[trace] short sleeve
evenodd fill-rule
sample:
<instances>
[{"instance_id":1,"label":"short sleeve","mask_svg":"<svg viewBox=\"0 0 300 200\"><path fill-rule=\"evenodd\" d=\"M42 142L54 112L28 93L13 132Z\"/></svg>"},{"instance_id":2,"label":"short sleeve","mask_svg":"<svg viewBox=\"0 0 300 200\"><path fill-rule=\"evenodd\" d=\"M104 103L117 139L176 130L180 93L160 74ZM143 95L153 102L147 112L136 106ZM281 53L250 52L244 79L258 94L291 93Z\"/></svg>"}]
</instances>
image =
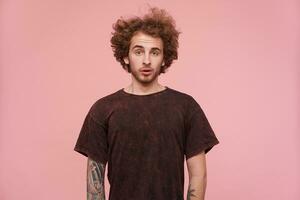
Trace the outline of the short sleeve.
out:
<instances>
[{"instance_id":1,"label":"short sleeve","mask_svg":"<svg viewBox=\"0 0 300 200\"><path fill-rule=\"evenodd\" d=\"M108 150L108 146L106 130L104 125L95 120L90 111L86 116L80 131L79 136L75 145L74 150L87 157L89 157L95 161L100 161L98 162L106 163L108 158L107 154Z\"/></svg>"},{"instance_id":2,"label":"short sleeve","mask_svg":"<svg viewBox=\"0 0 300 200\"><path fill-rule=\"evenodd\" d=\"M206 155L213 147L215 145L219 143L219 141L216 136L205 114L200 106L197 102L193 101L196 106L188 117L186 134L185 135L186 139L185 146L185 151L186 159L187 159L203 151L204 150Z\"/></svg>"}]
</instances>

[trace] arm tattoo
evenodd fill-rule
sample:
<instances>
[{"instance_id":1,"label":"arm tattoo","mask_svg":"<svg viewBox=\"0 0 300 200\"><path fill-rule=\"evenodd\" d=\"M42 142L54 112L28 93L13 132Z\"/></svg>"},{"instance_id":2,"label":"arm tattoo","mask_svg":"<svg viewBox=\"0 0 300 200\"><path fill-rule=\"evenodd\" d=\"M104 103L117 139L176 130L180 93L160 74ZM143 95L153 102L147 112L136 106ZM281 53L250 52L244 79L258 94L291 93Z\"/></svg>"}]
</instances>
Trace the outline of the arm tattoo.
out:
<instances>
[{"instance_id":1,"label":"arm tattoo","mask_svg":"<svg viewBox=\"0 0 300 200\"><path fill-rule=\"evenodd\" d=\"M189 184L189 187L187 193L187 200L191 200L191 197L200 198L198 197L194 194L192 193L196 190L195 189L191 189L191 184Z\"/></svg>"},{"instance_id":2,"label":"arm tattoo","mask_svg":"<svg viewBox=\"0 0 300 200\"><path fill-rule=\"evenodd\" d=\"M105 200L105 195L104 180L105 164L98 162L95 161L90 158L88 158L87 171L87 199L90 200Z\"/></svg>"}]
</instances>

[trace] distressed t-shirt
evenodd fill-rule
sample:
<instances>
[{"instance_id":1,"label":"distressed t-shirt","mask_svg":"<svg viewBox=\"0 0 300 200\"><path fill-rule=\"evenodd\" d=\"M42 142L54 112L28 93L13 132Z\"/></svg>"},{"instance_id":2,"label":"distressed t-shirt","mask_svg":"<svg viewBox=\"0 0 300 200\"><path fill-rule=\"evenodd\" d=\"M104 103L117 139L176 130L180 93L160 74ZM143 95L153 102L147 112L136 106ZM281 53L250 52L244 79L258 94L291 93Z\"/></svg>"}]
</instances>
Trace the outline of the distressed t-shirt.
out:
<instances>
[{"instance_id":1,"label":"distressed t-shirt","mask_svg":"<svg viewBox=\"0 0 300 200\"><path fill-rule=\"evenodd\" d=\"M203 151L208 152L219 142L202 109L195 99L191 96L187 94L165 86L165 89L154 93L143 95L133 94L126 92L123 88L113 93L99 99L92 105L87 114L77 140L74 150L96 161L104 163L108 162L108 172L107 174L110 185L109 200L184 200L184 157L187 159Z\"/></svg>"}]
</instances>

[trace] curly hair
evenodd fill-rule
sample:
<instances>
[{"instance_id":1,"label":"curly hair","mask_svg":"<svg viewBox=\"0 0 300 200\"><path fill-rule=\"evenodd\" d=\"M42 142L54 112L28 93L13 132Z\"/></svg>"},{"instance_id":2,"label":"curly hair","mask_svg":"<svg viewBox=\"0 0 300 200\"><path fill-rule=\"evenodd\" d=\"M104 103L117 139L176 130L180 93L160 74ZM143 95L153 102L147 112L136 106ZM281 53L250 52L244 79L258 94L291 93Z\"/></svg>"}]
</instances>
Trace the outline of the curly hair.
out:
<instances>
[{"instance_id":1,"label":"curly hair","mask_svg":"<svg viewBox=\"0 0 300 200\"><path fill-rule=\"evenodd\" d=\"M160 73L164 73L167 68L171 66L172 62L178 58L178 37L181 32L175 29L175 21L164 9L160 9L156 7L150 7L149 12L142 17L135 16L126 20L122 17L119 19L113 25L114 32L112 32L112 37L110 41L116 60L121 63L122 67L129 73L131 73L130 67L124 62L123 58L128 56L131 39L137 32L142 32L156 38L159 37L163 40L163 52L165 65L161 67Z\"/></svg>"}]
</instances>

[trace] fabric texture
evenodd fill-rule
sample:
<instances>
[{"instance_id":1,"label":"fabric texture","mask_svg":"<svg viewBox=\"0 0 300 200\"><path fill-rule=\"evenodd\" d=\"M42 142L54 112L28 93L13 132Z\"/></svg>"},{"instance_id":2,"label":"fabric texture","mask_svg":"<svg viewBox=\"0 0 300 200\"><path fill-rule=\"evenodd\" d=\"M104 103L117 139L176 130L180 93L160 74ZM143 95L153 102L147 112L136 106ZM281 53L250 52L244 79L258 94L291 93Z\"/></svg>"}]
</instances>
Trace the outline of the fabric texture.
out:
<instances>
[{"instance_id":1,"label":"fabric texture","mask_svg":"<svg viewBox=\"0 0 300 200\"><path fill-rule=\"evenodd\" d=\"M79 136L75 145L74 150L85 156L89 156L93 160L108 164L108 178L110 185L109 200L184 200L184 158L187 159L203 151L207 153L219 142L202 109L195 99L189 95L166 86L166 89L155 93L144 95L138 95L125 92L123 88L113 93L99 99L92 105L87 114L83 123Z\"/></svg>"}]
</instances>

